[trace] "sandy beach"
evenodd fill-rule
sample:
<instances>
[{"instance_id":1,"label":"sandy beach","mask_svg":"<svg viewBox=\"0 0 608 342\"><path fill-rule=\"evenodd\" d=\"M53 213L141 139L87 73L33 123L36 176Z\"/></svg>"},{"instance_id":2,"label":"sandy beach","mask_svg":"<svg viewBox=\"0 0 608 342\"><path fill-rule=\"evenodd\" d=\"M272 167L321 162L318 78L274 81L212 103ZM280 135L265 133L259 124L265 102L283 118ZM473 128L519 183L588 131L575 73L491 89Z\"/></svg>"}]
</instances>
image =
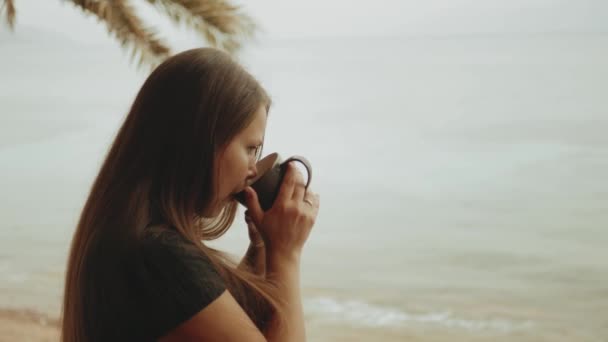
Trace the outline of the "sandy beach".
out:
<instances>
[{"instance_id":1,"label":"sandy beach","mask_svg":"<svg viewBox=\"0 0 608 342\"><path fill-rule=\"evenodd\" d=\"M330 341L334 342L347 341L376 341L380 340L390 342L405 341L429 342L450 341L511 341L515 339L519 341L536 341L536 337L524 334L495 334L482 336L465 332L448 329L434 329L430 330L413 326L409 329L387 329L357 328L337 325L317 324L310 324L307 329L307 333L309 341ZM35 342L59 341L59 329L58 320L30 310L0 310L0 342L8 341ZM571 341L581 337L565 334L561 336L546 336L541 340L562 341ZM587 341L594 341L593 338Z\"/></svg>"},{"instance_id":2,"label":"sandy beach","mask_svg":"<svg viewBox=\"0 0 608 342\"><path fill-rule=\"evenodd\" d=\"M59 327L58 320L30 310L0 310L0 341L19 341L28 342L59 341Z\"/></svg>"}]
</instances>

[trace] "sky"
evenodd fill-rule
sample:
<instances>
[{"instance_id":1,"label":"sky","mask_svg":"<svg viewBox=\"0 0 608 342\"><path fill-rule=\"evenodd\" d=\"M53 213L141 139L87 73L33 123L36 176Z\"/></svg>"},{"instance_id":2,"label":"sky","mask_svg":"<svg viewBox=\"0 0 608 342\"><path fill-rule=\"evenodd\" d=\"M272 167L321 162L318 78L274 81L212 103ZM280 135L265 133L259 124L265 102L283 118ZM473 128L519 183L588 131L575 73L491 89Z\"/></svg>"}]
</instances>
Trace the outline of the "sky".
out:
<instances>
[{"instance_id":1,"label":"sky","mask_svg":"<svg viewBox=\"0 0 608 342\"><path fill-rule=\"evenodd\" d=\"M236 0L245 10L256 19L261 29L260 35L264 37L281 38L364 36L398 36L527 33L564 32L608 32L608 0L602 0L385 0L363 1L357 0ZM64 0L19 0L15 2L17 9L17 29L41 29L62 34L79 41L107 39L104 27L92 18L84 18L78 10ZM132 0L142 17L152 26L157 27L169 40L189 39L188 34L185 30L177 28L143 0ZM6 25L0 25L0 30L7 31Z\"/></svg>"}]
</instances>

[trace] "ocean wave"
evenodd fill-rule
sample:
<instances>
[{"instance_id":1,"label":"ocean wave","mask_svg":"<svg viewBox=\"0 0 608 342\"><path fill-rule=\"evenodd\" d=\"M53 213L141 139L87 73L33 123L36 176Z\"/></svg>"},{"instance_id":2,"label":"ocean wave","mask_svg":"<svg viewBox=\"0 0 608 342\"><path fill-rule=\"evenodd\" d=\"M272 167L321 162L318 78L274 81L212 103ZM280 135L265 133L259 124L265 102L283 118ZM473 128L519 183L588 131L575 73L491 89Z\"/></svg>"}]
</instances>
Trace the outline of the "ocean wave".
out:
<instances>
[{"instance_id":1,"label":"ocean wave","mask_svg":"<svg viewBox=\"0 0 608 342\"><path fill-rule=\"evenodd\" d=\"M305 300L304 305L306 313L336 321L340 321L367 326L377 327L396 326L402 326L408 323L432 324L452 328L459 328L471 331L481 331L485 330L507 332L528 329L534 325L530 320L519 322L503 319L468 319L457 317L449 311L432 312L419 314L412 314L399 309L383 306L372 305L361 301L349 300L342 301L327 297L319 297Z\"/></svg>"}]
</instances>

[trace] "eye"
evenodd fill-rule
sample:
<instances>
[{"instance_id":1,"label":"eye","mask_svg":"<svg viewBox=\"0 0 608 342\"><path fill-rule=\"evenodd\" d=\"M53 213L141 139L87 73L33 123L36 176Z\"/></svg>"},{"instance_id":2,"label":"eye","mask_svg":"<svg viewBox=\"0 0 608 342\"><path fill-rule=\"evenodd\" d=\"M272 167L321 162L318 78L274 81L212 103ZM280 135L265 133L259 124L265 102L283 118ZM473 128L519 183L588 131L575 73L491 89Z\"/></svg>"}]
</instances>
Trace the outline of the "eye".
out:
<instances>
[{"instance_id":1,"label":"eye","mask_svg":"<svg viewBox=\"0 0 608 342\"><path fill-rule=\"evenodd\" d=\"M258 151L261 146L262 145L258 145L256 146L252 146L248 147L248 152L253 154L257 154Z\"/></svg>"},{"instance_id":2,"label":"eye","mask_svg":"<svg viewBox=\"0 0 608 342\"><path fill-rule=\"evenodd\" d=\"M256 160L257 159L260 157L261 147L262 149L262 144L258 145L251 146L247 148L248 152L248 154L254 156Z\"/></svg>"}]
</instances>

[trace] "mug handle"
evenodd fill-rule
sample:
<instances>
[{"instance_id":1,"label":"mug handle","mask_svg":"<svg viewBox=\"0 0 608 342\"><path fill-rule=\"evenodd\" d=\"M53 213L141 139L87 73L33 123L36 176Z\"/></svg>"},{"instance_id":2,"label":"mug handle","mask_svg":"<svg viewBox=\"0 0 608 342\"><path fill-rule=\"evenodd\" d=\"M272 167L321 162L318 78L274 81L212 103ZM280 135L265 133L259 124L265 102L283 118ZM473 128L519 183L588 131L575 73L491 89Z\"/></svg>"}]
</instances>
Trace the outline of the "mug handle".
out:
<instances>
[{"instance_id":1,"label":"mug handle","mask_svg":"<svg viewBox=\"0 0 608 342\"><path fill-rule=\"evenodd\" d=\"M306 169L308 174L308 178L307 182L305 186L305 189L307 189L312 179L312 167L310 163L306 158L302 156L295 155L286 159L281 165L286 165L291 161L297 161L301 163L305 166Z\"/></svg>"}]
</instances>

